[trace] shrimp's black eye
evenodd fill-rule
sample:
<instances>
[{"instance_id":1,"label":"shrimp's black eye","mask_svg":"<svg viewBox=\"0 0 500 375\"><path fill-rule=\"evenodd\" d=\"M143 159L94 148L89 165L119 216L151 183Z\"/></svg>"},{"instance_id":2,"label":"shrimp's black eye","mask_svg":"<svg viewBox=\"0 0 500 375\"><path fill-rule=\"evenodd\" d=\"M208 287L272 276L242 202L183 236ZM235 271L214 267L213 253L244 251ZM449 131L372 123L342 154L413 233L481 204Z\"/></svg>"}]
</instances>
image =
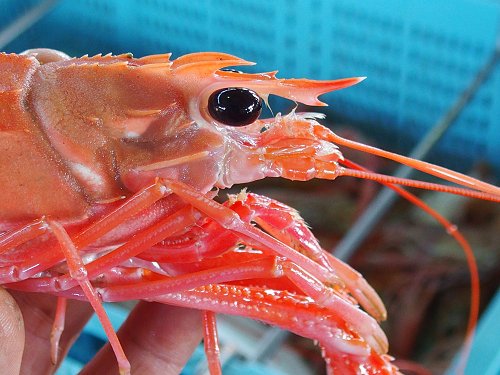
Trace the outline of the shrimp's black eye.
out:
<instances>
[{"instance_id":1,"label":"shrimp's black eye","mask_svg":"<svg viewBox=\"0 0 500 375\"><path fill-rule=\"evenodd\" d=\"M211 94L208 100L208 110L211 116L217 121L223 124L231 126L243 126L253 123L260 115L262 108L262 99L253 91L246 88L240 88L232 87L219 90Z\"/></svg>"}]
</instances>

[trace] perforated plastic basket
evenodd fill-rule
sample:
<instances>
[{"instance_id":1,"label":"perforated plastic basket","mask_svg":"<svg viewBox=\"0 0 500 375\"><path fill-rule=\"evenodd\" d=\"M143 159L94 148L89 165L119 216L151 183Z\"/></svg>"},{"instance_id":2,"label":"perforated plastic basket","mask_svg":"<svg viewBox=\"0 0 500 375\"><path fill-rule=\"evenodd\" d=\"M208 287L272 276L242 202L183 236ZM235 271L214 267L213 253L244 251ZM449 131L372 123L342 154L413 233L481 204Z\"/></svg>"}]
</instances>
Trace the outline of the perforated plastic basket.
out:
<instances>
[{"instance_id":1,"label":"perforated plastic basket","mask_svg":"<svg viewBox=\"0 0 500 375\"><path fill-rule=\"evenodd\" d=\"M249 1L231 0L166 1L158 0L62 0L46 17L8 46L7 50L16 52L33 47L53 47L75 54L107 52L132 52L139 55L169 51L177 55L193 51L216 50L232 53L257 62L260 70L280 69L281 76L323 78L334 78L348 76L368 76L367 80L356 87L333 94L326 100L334 104L335 115L358 122L376 138L389 141L396 151L413 143L442 116L493 52L500 24L500 5L498 1L474 0L405 0L366 0L362 1L342 0L253 0ZM443 162L455 168L463 169L478 160L488 161L500 171L500 78L497 72L489 79L437 147ZM5 24L8 16L14 15L38 1L0 1L3 10L0 21Z\"/></svg>"}]
</instances>

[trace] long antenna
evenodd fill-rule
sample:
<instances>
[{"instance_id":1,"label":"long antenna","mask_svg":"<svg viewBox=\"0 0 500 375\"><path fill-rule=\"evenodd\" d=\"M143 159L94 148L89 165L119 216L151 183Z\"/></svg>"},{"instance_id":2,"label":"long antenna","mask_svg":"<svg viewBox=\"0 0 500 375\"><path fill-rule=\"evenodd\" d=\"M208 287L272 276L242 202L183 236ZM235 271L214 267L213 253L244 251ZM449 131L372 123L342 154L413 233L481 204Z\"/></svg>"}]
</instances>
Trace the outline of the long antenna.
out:
<instances>
[{"instance_id":1,"label":"long antenna","mask_svg":"<svg viewBox=\"0 0 500 375\"><path fill-rule=\"evenodd\" d=\"M497 64L500 58L500 39L496 44L494 52L453 105L448 111L428 132L425 136L410 153L409 157L416 159L424 159L432 148L458 117L466 106L472 99L482 84L486 81L493 71ZM332 254L344 261L348 261L356 251L361 244L371 232L380 219L385 214L395 201L398 196L394 191L388 188L384 188L372 202L364 212L351 227L347 233L332 251ZM400 166L396 171L394 176L404 178L410 178L415 171L414 169L404 166Z\"/></svg>"}]
</instances>

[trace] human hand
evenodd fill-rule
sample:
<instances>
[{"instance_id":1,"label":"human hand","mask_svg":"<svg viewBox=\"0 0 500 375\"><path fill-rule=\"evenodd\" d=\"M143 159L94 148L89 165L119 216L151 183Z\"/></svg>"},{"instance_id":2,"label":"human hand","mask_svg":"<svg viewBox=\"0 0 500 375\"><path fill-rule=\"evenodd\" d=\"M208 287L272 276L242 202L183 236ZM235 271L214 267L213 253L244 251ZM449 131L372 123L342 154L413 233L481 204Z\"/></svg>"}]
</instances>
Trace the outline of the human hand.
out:
<instances>
[{"instance_id":1,"label":"human hand","mask_svg":"<svg viewBox=\"0 0 500 375\"><path fill-rule=\"evenodd\" d=\"M65 328L60 341L59 363L53 365L50 359L50 337L56 305L56 297L38 294L4 290L0 287L0 368L4 374L28 374L37 375L54 373L72 344L76 339L93 312L88 303L79 301L68 301ZM201 315L199 311L154 303L140 302L133 310L119 331L118 336L131 365L133 374L179 374L202 337ZM80 374L118 374L117 361L108 343L106 344L84 368Z\"/></svg>"}]
</instances>

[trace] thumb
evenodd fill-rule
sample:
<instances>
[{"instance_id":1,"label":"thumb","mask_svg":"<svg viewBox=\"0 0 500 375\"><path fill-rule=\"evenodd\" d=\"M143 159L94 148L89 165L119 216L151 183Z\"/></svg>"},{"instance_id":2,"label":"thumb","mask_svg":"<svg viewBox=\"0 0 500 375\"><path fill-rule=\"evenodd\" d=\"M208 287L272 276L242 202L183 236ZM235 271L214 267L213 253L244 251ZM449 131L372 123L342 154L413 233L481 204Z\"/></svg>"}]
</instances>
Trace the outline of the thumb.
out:
<instances>
[{"instance_id":1,"label":"thumb","mask_svg":"<svg viewBox=\"0 0 500 375\"><path fill-rule=\"evenodd\" d=\"M20 310L14 298L4 289L0 287L0 369L2 369L2 373L11 374L19 374L21 365L25 340L25 335L23 318Z\"/></svg>"}]
</instances>

